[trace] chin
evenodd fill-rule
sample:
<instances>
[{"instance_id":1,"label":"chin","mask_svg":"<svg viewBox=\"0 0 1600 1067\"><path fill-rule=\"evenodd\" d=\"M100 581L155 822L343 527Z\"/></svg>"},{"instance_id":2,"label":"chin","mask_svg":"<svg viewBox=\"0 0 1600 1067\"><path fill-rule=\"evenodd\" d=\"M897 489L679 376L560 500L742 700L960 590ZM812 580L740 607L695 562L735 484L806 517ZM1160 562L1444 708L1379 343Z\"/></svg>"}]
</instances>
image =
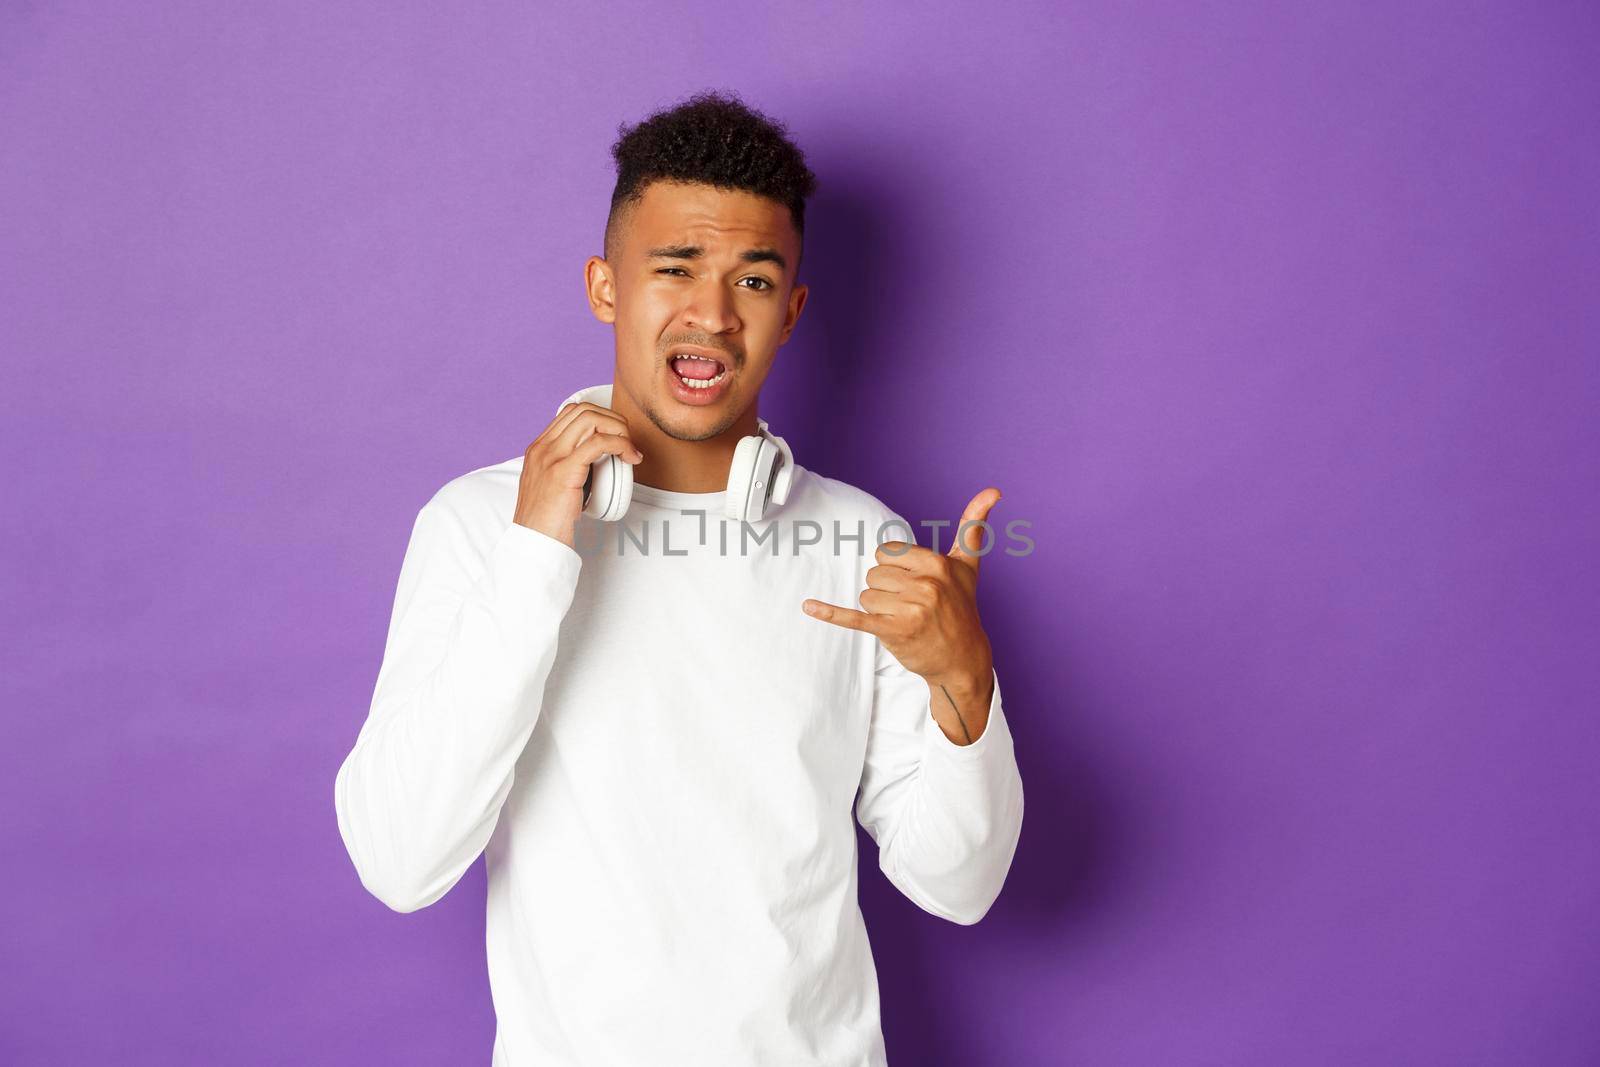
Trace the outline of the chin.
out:
<instances>
[{"instance_id":1,"label":"chin","mask_svg":"<svg viewBox=\"0 0 1600 1067\"><path fill-rule=\"evenodd\" d=\"M712 439L721 436L737 421L741 410L732 402L724 401L697 409L685 410L684 406L668 399L664 408L671 425L662 429L672 437L687 441L699 441Z\"/></svg>"}]
</instances>

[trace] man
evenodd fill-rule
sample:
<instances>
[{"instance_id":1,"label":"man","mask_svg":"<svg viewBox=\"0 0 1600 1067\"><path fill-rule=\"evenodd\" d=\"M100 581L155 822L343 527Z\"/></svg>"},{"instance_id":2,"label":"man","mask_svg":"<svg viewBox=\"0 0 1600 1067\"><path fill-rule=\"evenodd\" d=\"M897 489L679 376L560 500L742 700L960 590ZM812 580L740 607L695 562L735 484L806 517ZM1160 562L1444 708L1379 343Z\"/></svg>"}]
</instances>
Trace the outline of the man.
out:
<instances>
[{"instance_id":1,"label":"man","mask_svg":"<svg viewBox=\"0 0 1600 1067\"><path fill-rule=\"evenodd\" d=\"M884 1067L875 969L857 899L857 850L851 810L875 840L888 879L927 912L961 924L978 922L1001 890L1021 828L1023 791L974 590L993 487L974 497L948 555L905 541L867 539L911 526L868 493L794 464L787 498L753 523L723 516L736 445L757 432L757 393L807 300L798 278L806 199L816 180L781 126L731 97L705 93L622 132L603 256L584 265L591 310L615 331L615 365L609 403L568 402L520 457L454 478L420 509L402 565L390 628L369 715L335 782L339 829L363 884L392 909L408 913L443 897L482 851L488 872L487 951L497 1025L495 1067L805 1064ZM583 513L586 480L605 455L633 466L633 502L614 524Z\"/></svg>"}]
</instances>

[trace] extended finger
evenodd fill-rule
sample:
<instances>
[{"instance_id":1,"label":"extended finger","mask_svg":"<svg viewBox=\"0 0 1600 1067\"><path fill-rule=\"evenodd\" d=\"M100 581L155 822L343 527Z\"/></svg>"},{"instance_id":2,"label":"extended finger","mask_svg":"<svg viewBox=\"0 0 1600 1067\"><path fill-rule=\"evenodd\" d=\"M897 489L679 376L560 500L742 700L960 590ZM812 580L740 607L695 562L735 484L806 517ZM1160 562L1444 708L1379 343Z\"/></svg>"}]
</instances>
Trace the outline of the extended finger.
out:
<instances>
[{"instance_id":1,"label":"extended finger","mask_svg":"<svg viewBox=\"0 0 1600 1067\"><path fill-rule=\"evenodd\" d=\"M977 493L965 508L949 553L950 557L972 568L974 574L978 570L982 555L988 550L984 545L986 519L989 512L1001 497L1000 489L990 486Z\"/></svg>"},{"instance_id":2,"label":"extended finger","mask_svg":"<svg viewBox=\"0 0 1600 1067\"><path fill-rule=\"evenodd\" d=\"M882 620L869 613L841 607L810 599L803 601L802 607L811 617L849 629L879 634L883 624Z\"/></svg>"}]
</instances>

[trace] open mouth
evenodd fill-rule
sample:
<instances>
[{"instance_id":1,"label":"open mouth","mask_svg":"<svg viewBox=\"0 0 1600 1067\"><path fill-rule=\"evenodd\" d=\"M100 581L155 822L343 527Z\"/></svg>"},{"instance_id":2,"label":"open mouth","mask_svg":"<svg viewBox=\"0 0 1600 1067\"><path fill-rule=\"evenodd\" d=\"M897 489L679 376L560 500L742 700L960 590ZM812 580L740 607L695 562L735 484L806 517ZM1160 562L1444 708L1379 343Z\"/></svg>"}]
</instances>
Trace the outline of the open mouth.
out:
<instances>
[{"instance_id":1,"label":"open mouth","mask_svg":"<svg viewBox=\"0 0 1600 1067\"><path fill-rule=\"evenodd\" d=\"M681 352L669 356L669 366L685 388L697 390L712 389L723 381L727 372L726 366L719 358L699 353Z\"/></svg>"}]
</instances>

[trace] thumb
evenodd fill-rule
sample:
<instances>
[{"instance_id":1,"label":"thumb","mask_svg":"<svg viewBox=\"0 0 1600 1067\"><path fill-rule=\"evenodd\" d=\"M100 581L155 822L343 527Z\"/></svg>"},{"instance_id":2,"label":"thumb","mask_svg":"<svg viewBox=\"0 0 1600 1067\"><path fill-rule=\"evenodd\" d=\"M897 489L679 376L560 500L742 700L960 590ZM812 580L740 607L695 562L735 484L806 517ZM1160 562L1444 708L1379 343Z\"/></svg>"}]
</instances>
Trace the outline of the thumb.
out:
<instances>
[{"instance_id":1,"label":"thumb","mask_svg":"<svg viewBox=\"0 0 1600 1067\"><path fill-rule=\"evenodd\" d=\"M983 522L992 508L1002 498L998 488L990 486L982 490L969 502L964 511L948 554L951 558L959 560L977 571L981 558L978 552L984 548L985 530L978 523ZM992 536L989 543L992 549L993 540Z\"/></svg>"}]
</instances>

